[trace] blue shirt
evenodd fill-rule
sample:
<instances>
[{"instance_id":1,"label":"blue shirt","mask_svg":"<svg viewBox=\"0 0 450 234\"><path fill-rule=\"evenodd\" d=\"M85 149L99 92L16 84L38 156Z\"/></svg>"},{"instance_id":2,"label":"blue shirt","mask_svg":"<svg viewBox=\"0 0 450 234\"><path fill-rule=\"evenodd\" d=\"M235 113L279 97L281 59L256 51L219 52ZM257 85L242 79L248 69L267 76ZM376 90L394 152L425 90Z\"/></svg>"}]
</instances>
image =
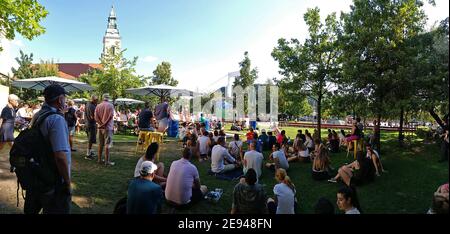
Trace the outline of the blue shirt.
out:
<instances>
[{"instance_id":1,"label":"blue shirt","mask_svg":"<svg viewBox=\"0 0 450 234\"><path fill-rule=\"evenodd\" d=\"M162 187L153 182L145 179L139 178L134 178L130 184L128 189L127 206L127 214L157 214L157 208L162 205L163 197Z\"/></svg>"},{"instance_id":2,"label":"blue shirt","mask_svg":"<svg viewBox=\"0 0 450 234\"><path fill-rule=\"evenodd\" d=\"M48 116L40 126L40 130L44 137L48 139L51 145L53 152L64 152L66 156L68 164L69 174L69 178L71 175L71 149L69 143L69 133L67 124L64 117L58 114L55 114ZM41 110L35 115L39 116L42 111L46 111L49 107L53 112L57 112L57 109L48 105L48 104L44 103Z\"/></svg>"}]
</instances>

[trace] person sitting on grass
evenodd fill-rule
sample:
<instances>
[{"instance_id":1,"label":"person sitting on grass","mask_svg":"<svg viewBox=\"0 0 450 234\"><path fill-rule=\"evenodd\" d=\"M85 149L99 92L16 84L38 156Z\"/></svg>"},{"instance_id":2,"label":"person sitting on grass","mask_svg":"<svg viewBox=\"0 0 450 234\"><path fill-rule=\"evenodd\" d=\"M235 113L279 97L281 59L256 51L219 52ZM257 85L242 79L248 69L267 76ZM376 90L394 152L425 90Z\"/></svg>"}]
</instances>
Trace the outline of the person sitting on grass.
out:
<instances>
[{"instance_id":1,"label":"person sitting on grass","mask_svg":"<svg viewBox=\"0 0 450 234\"><path fill-rule=\"evenodd\" d=\"M234 134L234 140L230 142L228 148L230 153L237 161L241 161L242 160L241 158L243 153L242 146L243 148L243 143L240 139L239 134Z\"/></svg>"},{"instance_id":2,"label":"person sitting on grass","mask_svg":"<svg viewBox=\"0 0 450 234\"><path fill-rule=\"evenodd\" d=\"M140 165L139 172L140 176L132 180L128 188L127 198L126 213L129 214L155 214L160 213L163 199L163 191L160 185L153 182L154 177L157 170L157 166L151 161L145 161Z\"/></svg>"},{"instance_id":3,"label":"person sitting on grass","mask_svg":"<svg viewBox=\"0 0 450 234\"><path fill-rule=\"evenodd\" d=\"M199 161L207 160L208 158L208 154L210 150L211 144L212 144L210 138L208 137L208 133L205 129L201 129L201 131L202 135L198 138L197 143L197 147L199 155Z\"/></svg>"},{"instance_id":4,"label":"person sitting on grass","mask_svg":"<svg viewBox=\"0 0 450 234\"><path fill-rule=\"evenodd\" d=\"M289 168L289 164L286 158L285 152L281 149L281 147L279 143L275 143L272 149L274 151L270 154L269 159L269 161L273 161L266 164L266 167L273 171L276 171L276 169L282 168L286 170Z\"/></svg>"},{"instance_id":5,"label":"person sitting on grass","mask_svg":"<svg viewBox=\"0 0 450 234\"><path fill-rule=\"evenodd\" d=\"M359 186L369 183L373 181L375 176L375 169L370 159L366 158L360 150L357 154L357 160L350 164L342 166L338 171L338 174L333 178L327 181L331 182L336 183L339 178L348 186L352 185Z\"/></svg>"},{"instance_id":6,"label":"person sitting on grass","mask_svg":"<svg viewBox=\"0 0 450 234\"><path fill-rule=\"evenodd\" d=\"M267 197L263 187L257 183L257 175L254 169L250 168L245 175L235 187L234 187L232 199L232 205L231 214L267 214L267 208L266 203Z\"/></svg>"},{"instance_id":7,"label":"person sitting on grass","mask_svg":"<svg viewBox=\"0 0 450 234\"><path fill-rule=\"evenodd\" d=\"M217 144L213 147L212 151L211 162L211 170L213 173L217 173L222 174L233 170L240 167L239 163L230 155L226 147L225 141L223 137L219 137ZM229 163L225 164L226 160Z\"/></svg>"},{"instance_id":8,"label":"person sitting on grass","mask_svg":"<svg viewBox=\"0 0 450 234\"><path fill-rule=\"evenodd\" d=\"M298 134L297 134L302 140L304 143L306 140L306 136L301 132L303 131L299 129L298 132Z\"/></svg>"},{"instance_id":9,"label":"person sitting on grass","mask_svg":"<svg viewBox=\"0 0 450 234\"><path fill-rule=\"evenodd\" d=\"M376 171L376 175L379 176L380 176L380 169L381 171L381 172L385 173L387 172L384 168L381 162L381 159L378 152L374 150L370 144L366 144L367 155L365 156L373 162L373 165Z\"/></svg>"},{"instance_id":10,"label":"person sitting on grass","mask_svg":"<svg viewBox=\"0 0 450 234\"><path fill-rule=\"evenodd\" d=\"M287 138L285 134L285 130L281 130L281 131L277 136L277 143L279 143L281 145L287 142L288 139Z\"/></svg>"},{"instance_id":11,"label":"person sitting on grass","mask_svg":"<svg viewBox=\"0 0 450 234\"><path fill-rule=\"evenodd\" d=\"M273 146L276 142L276 137L274 136L272 131L269 131L268 134L268 146L267 144L268 150L271 150Z\"/></svg>"},{"instance_id":12,"label":"person sitting on grass","mask_svg":"<svg viewBox=\"0 0 450 234\"><path fill-rule=\"evenodd\" d=\"M224 137L226 143L226 138L227 138L226 134L224 130L219 130L219 135L220 137Z\"/></svg>"},{"instance_id":13,"label":"person sitting on grass","mask_svg":"<svg viewBox=\"0 0 450 234\"><path fill-rule=\"evenodd\" d=\"M298 161L306 163L311 161L310 158L310 154L308 148L304 145L302 140L300 138L293 147L297 149L297 153L296 154L294 150L294 155L293 157L289 157L288 160L289 163L292 162Z\"/></svg>"},{"instance_id":14,"label":"person sitting on grass","mask_svg":"<svg viewBox=\"0 0 450 234\"><path fill-rule=\"evenodd\" d=\"M262 174L262 170L263 162L264 158L262 153L256 151L256 140L255 140L250 143L249 147L249 151L246 152L243 158L243 172L245 175L247 171L251 168L255 170L257 174L258 181Z\"/></svg>"},{"instance_id":15,"label":"person sitting on grass","mask_svg":"<svg viewBox=\"0 0 450 234\"><path fill-rule=\"evenodd\" d=\"M272 148L269 148L269 136L267 134L265 129L263 129L261 130L261 134L258 138L258 142L259 140L262 144L262 150L269 150Z\"/></svg>"},{"instance_id":16,"label":"person sitting on grass","mask_svg":"<svg viewBox=\"0 0 450 234\"><path fill-rule=\"evenodd\" d=\"M277 180L278 184L275 185L273 190L275 197L274 199L270 198L268 199L267 204L269 214L295 214L295 209L297 205L296 198L296 190L294 185L284 169L281 168L276 170L275 179Z\"/></svg>"},{"instance_id":17,"label":"person sitting on grass","mask_svg":"<svg viewBox=\"0 0 450 234\"><path fill-rule=\"evenodd\" d=\"M335 130L332 130L332 131L331 135L332 134L329 144L330 142L330 151L333 153L338 153L339 151L339 137Z\"/></svg>"},{"instance_id":18,"label":"person sitting on grass","mask_svg":"<svg viewBox=\"0 0 450 234\"><path fill-rule=\"evenodd\" d=\"M165 187L166 179L164 176L164 166L163 162L155 163L155 156L158 152L159 147L158 143L154 142L147 147L146 154L139 159L136 165L134 175L136 178L140 176L140 169L143 162L147 161L151 161L157 165L157 169L155 173L154 177L152 181L160 185L164 188Z\"/></svg>"},{"instance_id":19,"label":"person sitting on grass","mask_svg":"<svg viewBox=\"0 0 450 234\"><path fill-rule=\"evenodd\" d=\"M349 186L345 186L338 190L337 195L337 202L336 202L339 209L340 210L345 212L345 214L361 214L362 211L359 202L356 192L355 188Z\"/></svg>"},{"instance_id":20,"label":"person sitting on grass","mask_svg":"<svg viewBox=\"0 0 450 234\"><path fill-rule=\"evenodd\" d=\"M171 164L169 173L167 179L165 193L166 200L172 205L180 207L188 206L197 203L203 199L208 190L206 186L202 185L201 184L198 171L195 165L189 162L192 156L190 149L185 148L181 159L175 161Z\"/></svg>"},{"instance_id":21,"label":"person sitting on grass","mask_svg":"<svg viewBox=\"0 0 450 234\"><path fill-rule=\"evenodd\" d=\"M438 188L436 192L433 195L432 207L428 210L427 214L449 214L449 184L447 183Z\"/></svg>"},{"instance_id":22,"label":"person sitting on grass","mask_svg":"<svg viewBox=\"0 0 450 234\"><path fill-rule=\"evenodd\" d=\"M296 156L298 152L300 147L300 143L298 142L302 142L303 145L303 140L301 139L300 134L297 134L294 140L293 145L293 151Z\"/></svg>"},{"instance_id":23,"label":"person sitting on grass","mask_svg":"<svg viewBox=\"0 0 450 234\"><path fill-rule=\"evenodd\" d=\"M342 129L341 129L338 135L339 139L339 146L347 146L345 139L346 137L345 131Z\"/></svg>"},{"instance_id":24,"label":"person sitting on grass","mask_svg":"<svg viewBox=\"0 0 450 234\"><path fill-rule=\"evenodd\" d=\"M308 148L309 152L313 152L315 149L314 141L311 135L308 131L305 131L305 135L306 141L304 143L307 148Z\"/></svg>"},{"instance_id":25,"label":"person sitting on grass","mask_svg":"<svg viewBox=\"0 0 450 234\"><path fill-rule=\"evenodd\" d=\"M247 140L247 144L250 144L251 140L252 142L254 138L254 132L253 128L250 127L249 129L249 133L248 131L246 135Z\"/></svg>"},{"instance_id":26,"label":"person sitting on grass","mask_svg":"<svg viewBox=\"0 0 450 234\"><path fill-rule=\"evenodd\" d=\"M320 138L316 138L318 139L314 139L314 151L310 154L312 159L314 159L316 155L319 155L322 150L326 149L325 145L321 142Z\"/></svg>"},{"instance_id":27,"label":"person sitting on grass","mask_svg":"<svg viewBox=\"0 0 450 234\"><path fill-rule=\"evenodd\" d=\"M320 197L314 208L315 212L315 214L335 214L335 212L334 205L327 199L323 197Z\"/></svg>"},{"instance_id":28,"label":"person sitting on grass","mask_svg":"<svg viewBox=\"0 0 450 234\"><path fill-rule=\"evenodd\" d=\"M219 131L218 130L214 130L213 135L214 142L218 142L217 141L219 137Z\"/></svg>"},{"instance_id":29,"label":"person sitting on grass","mask_svg":"<svg viewBox=\"0 0 450 234\"><path fill-rule=\"evenodd\" d=\"M328 155L328 151L326 149L322 150L321 150L319 154L314 158L312 166L312 178L315 180L319 181L323 180L327 180L331 178L330 173L331 168L330 167L330 160Z\"/></svg>"}]
</instances>

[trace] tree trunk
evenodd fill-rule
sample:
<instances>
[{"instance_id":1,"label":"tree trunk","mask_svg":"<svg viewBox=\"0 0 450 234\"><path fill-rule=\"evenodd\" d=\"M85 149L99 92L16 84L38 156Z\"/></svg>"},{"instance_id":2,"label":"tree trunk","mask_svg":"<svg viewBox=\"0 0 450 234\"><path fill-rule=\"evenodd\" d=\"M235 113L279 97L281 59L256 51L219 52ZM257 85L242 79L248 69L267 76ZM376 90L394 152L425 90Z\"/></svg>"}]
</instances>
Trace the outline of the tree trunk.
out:
<instances>
[{"instance_id":1,"label":"tree trunk","mask_svg":"<svg viewBox=\"0 0 450 234\"><path fill-rule=\"evenodd\" d=\"M318 134L320 140L321 138L321 116L322 118L321 113L321 102L322 96L323 95L319 94L317 102L317 113L318 118L317 122Z\"/></svg>"},{"instance_id":2,"label":"tree trunk","mask_svg":"<svg viewBox=\"0 0 450 234\"><path fill-rule=\"evenodd\" d=\"M401 146L403 146L404 135L403 134L404 115L404 107L401 107L400 116L400 120L399 133L398 138L400 147Z\"/></svg>"},{"instance_id":3,"label":"tree trunk","mask_svg":"<svg viewBox=\"0 0 450 234\"><path fill-rule=\"evenodd\" d=\"M429 112L430 114L435 120L439 125L440 127L444 128L444 123L439 116L435 113L434 109L430 109Z\"/></svg>"},{"instance_id":4,"label":"tree trunk","mask_svg":"<svg viewBox=\"0 0 450 234\"><path fill-rule=\"evenodd\" d=\"M377 116L378 131L375 134L374 132L375 136L375 143L377 147L376 147L379 153L381 153L381 113L379 112Z\"/></svg>"}]
</instances>

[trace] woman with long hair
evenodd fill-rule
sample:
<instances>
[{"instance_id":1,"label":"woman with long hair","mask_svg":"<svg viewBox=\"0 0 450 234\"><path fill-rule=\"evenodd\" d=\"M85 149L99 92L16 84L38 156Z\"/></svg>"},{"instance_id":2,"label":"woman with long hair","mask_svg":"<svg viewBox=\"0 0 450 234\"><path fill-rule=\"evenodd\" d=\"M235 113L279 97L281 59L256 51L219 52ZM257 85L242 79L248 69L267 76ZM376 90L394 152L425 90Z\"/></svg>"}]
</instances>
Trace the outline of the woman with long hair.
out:
<instances>
[{"instance_id":1,"label":"woman with long hair","mask_svg":"<svg viewBox=\"0 0 450 234\"><path fill-rule=\"evenodd\" d=\"M278 183L274 187L273 191L275 195L275 199L269 198L267 202L268 209L270 214L295 214L296 200L296 189L290 178L287 174L286 170L280 168L276 170L275 178Z\"/></svg>"},{"instance_id":2,"label":"woman with long hair","mask_svg":"<svg viewBox=\"0 0 450 234\"><path fill-rule=\"evenodd\" d=\"M350 186L346 186L338 190L337 195L337 202L336 202L339 209L345 212L345 214L361 214L362 212L355 188Z\"/></svg>"},{"instance_id":3,"label":"woman with long hair","mask_svg":"<svg viewBox=\"0 0 450 234\"><path fill-rule=\"evenodd\" d=\"M330 161L327 150L322 150L318 156L314 158L314 159L312 167L312 178L319 181L322 180L326 180L331 178L329 171L330 171Z\"/></svg>"}]
</instances>

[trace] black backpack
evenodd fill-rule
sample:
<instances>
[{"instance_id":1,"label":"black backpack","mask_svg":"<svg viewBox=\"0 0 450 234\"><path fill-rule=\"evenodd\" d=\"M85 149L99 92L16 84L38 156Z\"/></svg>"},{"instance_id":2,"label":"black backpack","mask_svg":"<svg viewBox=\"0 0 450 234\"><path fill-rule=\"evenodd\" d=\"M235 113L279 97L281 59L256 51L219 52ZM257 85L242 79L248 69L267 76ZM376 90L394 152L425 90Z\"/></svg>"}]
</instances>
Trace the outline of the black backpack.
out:
<instances>
[{"instance_id":1,"label":"black backpack","mask_svg":"<svg viewBox=\"0 0 450 234\"><path fill-rule=\"evenodd\" d=\"M64 115L66 121L68 125L68 127L74 127L76 124L77 118L76 114L76 110L72 108L69 108L67 112L65 113L65 117Z\"/></svg>"},{"instance_id":2,"label":"black backpack","mask_svg":"<svg viewBox=\"0 0 450 234\"><path fill-rule=\"evenodd\" d=\"M11 172L15 172L17 177L18 183L23 190L30 190L44 193L49 191L55 187L58 183L62 183L62 177L60 176L56 166L56 162L53 156L52 148L50 142L44 137L39 128L41 123L49 116L58 113L51 111L43 112L31 127L23 131L15 138L14 143L10 151L10 158ZM16 191L19 192L19 186Z\"/></svg>"}]
</instances>

